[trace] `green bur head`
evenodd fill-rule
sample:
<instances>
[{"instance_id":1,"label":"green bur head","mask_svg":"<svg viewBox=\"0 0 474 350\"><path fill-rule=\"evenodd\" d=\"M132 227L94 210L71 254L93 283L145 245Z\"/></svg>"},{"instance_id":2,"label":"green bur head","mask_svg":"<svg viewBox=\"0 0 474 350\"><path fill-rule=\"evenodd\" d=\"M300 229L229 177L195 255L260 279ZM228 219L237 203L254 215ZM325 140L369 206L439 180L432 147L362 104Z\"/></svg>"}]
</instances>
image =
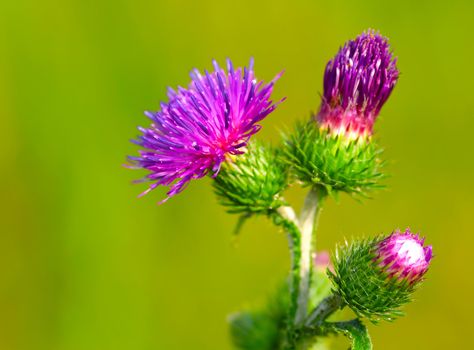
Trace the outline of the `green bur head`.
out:
<instances>
[{"instance_id":1,"label":"green bur head","mask_svg":"<svg viewBox=\"0 0 474 350\"><path fill-rule=\"evenodd\" d=\"M308 186L322 186L331 194L339 191L366 196L368 191L381 186L378 181L383 177L381 170L383 163L379 158L381 151L373 141L371 137L348 138L343 134L332 133L325 129L319 128L315 122L311 121L309 123L298 125L293 133L286 137L285 157L299 181Z\"/></svg>"},{"instance_id":2,"label":"green bur head","mask_svg":"<svg viewBox=\"0 0 474 350\"><path fill-rule=\"evenodd\" d=\"M328 270L328 274L334 285L334 292L342 298L344 302L359 316L365 317L375 323L382 319L390 321L404 314L398 309L404 304L410 301L412 293L422 280L423 275L427 271L431 257L431 247L423 247L423 241L419 240L418 236L395 233L386 237L382 236L374 238L356 241L338 248L334 260L334 273Z\"/></svg>"},{"instance_id":3,"label":"green bur head","mask_svg":"<svg viewBox=\"0 0 474 350\"><path fill-rule=\"evenodd\" d=\"M286 164L280 160L277 149L255 142L248 144L248 151L232 160L223 163L220 171L213 184L216 193L221 203L229 208L228 211L232 213L255 214L268 214L285 203L280 195L287 185L288 173Z\"/></svg>"}]
</instances>

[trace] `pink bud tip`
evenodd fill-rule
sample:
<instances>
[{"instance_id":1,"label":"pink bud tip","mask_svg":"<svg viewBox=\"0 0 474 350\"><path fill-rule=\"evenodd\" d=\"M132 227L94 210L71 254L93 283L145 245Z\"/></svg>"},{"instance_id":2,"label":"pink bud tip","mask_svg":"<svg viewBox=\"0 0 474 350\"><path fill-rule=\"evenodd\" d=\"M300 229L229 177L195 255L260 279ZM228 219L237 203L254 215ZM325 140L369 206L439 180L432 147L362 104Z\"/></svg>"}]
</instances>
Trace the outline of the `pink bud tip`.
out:
<instances>
[{"instance_id":1,"label":"pink bud tip","mask_svg":"<svg viewBox=\"0 0 474 350\"><path fill-rule=\"evenodd\" d=\"M377 244L377 253L376 260L381 268L391 277L397 278L401 280L407 280L411 283L415 283L421 279L428 269L432 256L432 246L424 246L424 239L412 233L407 229L404 234L397 230Z\"/></svg>"}]
</instances>

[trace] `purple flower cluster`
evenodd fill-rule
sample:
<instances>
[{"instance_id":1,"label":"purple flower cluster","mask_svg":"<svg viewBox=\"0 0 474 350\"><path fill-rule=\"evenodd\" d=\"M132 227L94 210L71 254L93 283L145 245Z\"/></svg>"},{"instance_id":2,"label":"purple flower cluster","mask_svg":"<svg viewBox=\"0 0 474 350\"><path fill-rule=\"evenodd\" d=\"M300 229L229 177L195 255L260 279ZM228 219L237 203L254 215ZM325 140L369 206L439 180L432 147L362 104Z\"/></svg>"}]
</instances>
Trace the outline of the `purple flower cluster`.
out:
<instances>
[{"instance_id":1,"label":"purple flower cluster","mask_svg":"<svg viewBox=\"0 0 474 350\"><path fill-rule=\"evenodd\" d=\"M148 128L139 128L142 134L135 143L144 148L138 157L128 157L137 168L144 168L150 172L145 179L154 182L144 194L161 185L170 186L168 198L182 191L191 180L203 177L210 172L216 177L222 163L227 157L244 153L249 138L262 128L257 124L277 107L270 99L274 84L281 74L277 75L268 85L256 80L253 69L253 60L250 61L249 67L234 69L230 60L227 60L227 71L220 68L216 61L213 61L214 71L202 74L196 69L191 74L192 80L187 89L179 87L177 91L170 89L168 93L169 102L161 104L159 112L145 112L152 122Z\"/></svg>"},{"instance_id":2,"label":"purple flower cluster","mask_svg":"<svg viewBox=\"0 0 474 350\"><path fill-rule=\"evenodd\" d=\"M399 73L396 66L396 60L392 56L387 39L370 30L351 41L347 42L339 51L335 57L327 63L324 78L324 92L320 109L317 118L321 128L327 129L332 133L345 135L351 138L364 137L372 135L374 121L379 113L381 108L390 95L397 81Z\"/></svg>"},{"instance_id":3,"label":"purple flower cluster","mask_svg":"<svg viewBox=\"0 0 474 350\"><path fill-rule=\"evenodd\" d=\"M376 249L377 255L375 259L384 272L388 273L391 278L396 278L400 280L406 280L412 283L419 282L428 269L432 256L432 246L424 246L424 239L421 239L419 235L412 234L408 228L404 234L397 230L379 243Z\"/></svg>"}]
</instances>

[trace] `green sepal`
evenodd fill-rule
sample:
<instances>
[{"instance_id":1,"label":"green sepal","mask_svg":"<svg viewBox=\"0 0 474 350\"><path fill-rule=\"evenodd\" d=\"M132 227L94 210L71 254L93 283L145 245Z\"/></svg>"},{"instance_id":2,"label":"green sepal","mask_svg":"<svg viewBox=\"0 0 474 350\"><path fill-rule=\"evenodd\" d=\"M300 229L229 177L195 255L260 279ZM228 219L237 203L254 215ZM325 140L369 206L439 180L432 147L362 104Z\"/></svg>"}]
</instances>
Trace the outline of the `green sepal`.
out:
<instances>
[{"instance_id":1,"label":"green sepal","mask_svg":"<svg viewBox=\"0 0 474 350\"><path fill-rule=\"evenodd\" d=\"M285 147L284 151L285 159L291 167L297 179L307 186L323 186L331 196L340 191L356 195L367 196L369 191L381 187L380 181L384 176L381 170L384 163L380 158L382 151L370 137L363 137L355 139L349 139L342 135L335 135L320 129L314 121L304 124L299 123L291 134L285 136Z\"/></svg>"},{"instance_id":2,"label":"green sepal","mask_svg":"<svg viewBox=\"0 0 474 350\"><path fill-rule=\"evenodd\" d=\"M401 306L411 301L411 295L416 288L416 284L410 284L406 279L401 280L389 276L377 265L375 247L385 236L376 237L359 240L355 240L351 243L346 242L344 246L337 246L335 257L333 257L334 273L328 270L328 275L334 286L334 293L338 294L349 307L360 317L365 317L375 324L381 320L392 321L403 314L400 310Z\"/></svg>"},{"instance_id":3,"label":"green sepal","mask_svg":"<svg viewBox=\"0 0 474 350\"><path fill-rule=\"evenodd\" d=\"M234 228L233 234L234 236L238 236L247 220L251 218L252 214L248 213L245 213L241 214Z\"/></svg>"},{"instance_id":4,"label":"green sepal","mask_svg":"<svg viewBox=\"0 0 474 350\"><path fill-rule=\"evenodd\" d=\"M248 144L246 152L242 155L238 155L222 164L220 171L213 183L214 188L221 204L227 207L229 213L250 214L267 214L273 211L285 203L280 194L286 188L288 181L288 166L282 161L277 149L254 141Z\"/></svg>"},{"instance_id":5,"label":"green sepal","mask_svg":"<svg viewBox=\"0 0 474 350\"><path fill-rule=\"evenodd\" d=\"M325 327L338 333L342 333L350 339L351 339L352 343L351 350L372 350L372 344L371 339L366 326L358 319L355 319L350 321L329 323L325 323Z\"/></svg>"}]
</instances>

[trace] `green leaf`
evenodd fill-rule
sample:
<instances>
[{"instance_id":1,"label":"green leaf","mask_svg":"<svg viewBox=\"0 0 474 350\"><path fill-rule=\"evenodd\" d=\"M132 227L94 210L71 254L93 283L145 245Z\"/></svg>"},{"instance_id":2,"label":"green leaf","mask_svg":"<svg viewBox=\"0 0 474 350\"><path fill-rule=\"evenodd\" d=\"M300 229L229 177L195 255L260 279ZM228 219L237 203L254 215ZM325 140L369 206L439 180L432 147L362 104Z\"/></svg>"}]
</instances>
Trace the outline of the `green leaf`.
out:
<instances>
[{"instance_id":1,"label":"green leaf","mask_svg":"<svg viewBox=\"0 0 474 350\"><path fill-rule=\"evenodd\" d=\"M231 337L236 348L242 350L273 350L278 342L278 335L279 333L278 324L268 315L262 312L253 312L247 313L243 312L241 313L235 314L230 317L230 327Z\"/></svg>"},{"instance_id":2,"label":"green leaf","mask_svg":"<svg viewBox=\"0 0 474 350\"><path fill-rule=\"evenodd\" d=\"M230 329L231 338L235 348L241 350L271 350L280 349L281 344L285 341L286 337L287 315L287 311L289 307L289 295L287 283L283 283L277 289L276 293L269 298L266 305L241 312L235 313L229 317Z\"/></svg>"},{"instance_id":3,"label":"green leaf","mask_svg":"<svg viewBox=\"0 0 474 350\"><path fill-rule=\"evenodd\" d=\"M351 350L372 350L372 345L370 337L367 329L363 323L358 319L354 319L354 320L343 322L326 323L326 327L327 326L338 333L341 333L351 339L352 343Z\"/></svg>"}]
</instances>

